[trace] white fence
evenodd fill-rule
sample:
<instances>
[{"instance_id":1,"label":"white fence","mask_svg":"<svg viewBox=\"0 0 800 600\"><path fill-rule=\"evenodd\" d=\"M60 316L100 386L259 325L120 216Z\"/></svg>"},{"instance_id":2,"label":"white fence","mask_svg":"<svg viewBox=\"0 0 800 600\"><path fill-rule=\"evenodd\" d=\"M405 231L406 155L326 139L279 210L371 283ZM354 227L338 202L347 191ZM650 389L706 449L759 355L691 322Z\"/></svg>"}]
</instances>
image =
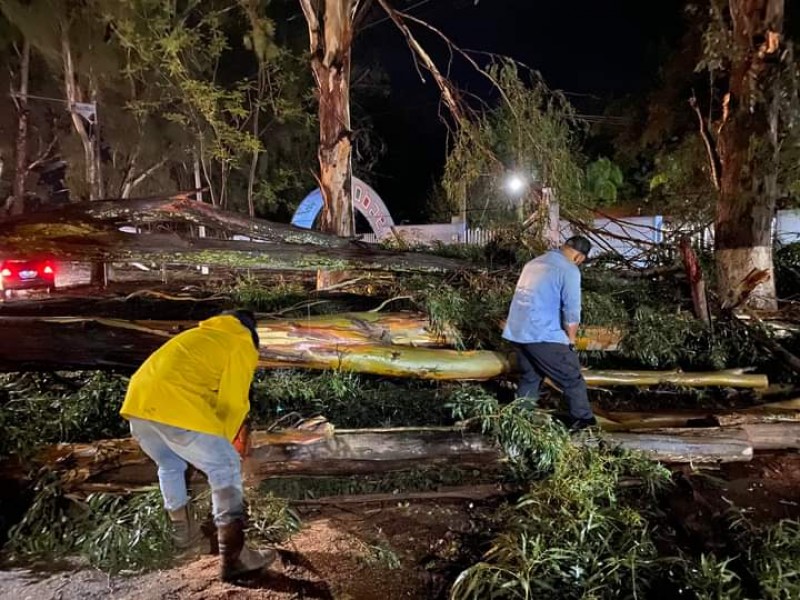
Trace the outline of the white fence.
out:
<instances>
[{"instance_id":1,"label":"white fence","mask_svg":"<svg viewBox=\"0 0 800 600\"><path fill-rule=\"evenodd\" d=\"M675 240L681 235L689 235L698 245L709 247L713 245L713 227L689 227L672 222L668 217L658 216L630 217L618 219L598 218L582 233L593 241L592 256L605 253L617 253L634 262L657 246L671 240ZM393 227L394 234L410 245L454 244L485 245L498 235L499 231L494 229L465 228L459 223L429 225L406 225ZM773 226L774 240L780 244L800 242L800 210L778 210ZM568 222L560 220L559 234L562 240L576 233ZM379 241L375 234L366 234L361 237L366 242L375 243Z\"/></svg>"}]
</instances>

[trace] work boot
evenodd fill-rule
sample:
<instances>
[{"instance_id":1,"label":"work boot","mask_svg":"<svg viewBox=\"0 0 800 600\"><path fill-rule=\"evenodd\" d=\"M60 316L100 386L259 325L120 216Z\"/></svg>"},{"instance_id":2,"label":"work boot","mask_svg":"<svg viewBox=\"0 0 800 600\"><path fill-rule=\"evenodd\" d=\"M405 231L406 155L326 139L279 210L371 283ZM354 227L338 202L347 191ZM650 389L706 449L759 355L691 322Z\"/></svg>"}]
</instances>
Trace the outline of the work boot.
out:
<instances>
[{"instance_id":1,"label":"work boot","mask_svg":"<svg viewBox=\"0 0 800 600\"><path fill-rule=\"evenodd\" d=\"M200 536L200 532L196 526L187 503L182 508L168 512L172 527L172 538L175 545L178 550L185 551L193 547L199 540Z\"/></svg>"},{"instance_id":2,"label":"work boot","mask_svg":"<svg viewBox=\"0 0 800 600\"><path fill-rule=\"evenodd\" d=\"M220 572L222 581L233 582L253 575L273 562L278 554L274 550L260 551L253 550L245 545L245 536L244 532L245 526L243 519L237 519L230 523L218 526L219 551L221 558L221 565Z\"/></svg>"},{"instance_id":3,"label":"work boot","mask_svg":"<svg viewBox=\"0 0 800 600\"><path fill-rule=\"evenodd\" d=\"M570 424L569 429L570 433L576 433L583 430L588 428L592 428L597 426L597 422L595 417L591 417L588 419L576 419Z\"/></svg>"}]
</instances>

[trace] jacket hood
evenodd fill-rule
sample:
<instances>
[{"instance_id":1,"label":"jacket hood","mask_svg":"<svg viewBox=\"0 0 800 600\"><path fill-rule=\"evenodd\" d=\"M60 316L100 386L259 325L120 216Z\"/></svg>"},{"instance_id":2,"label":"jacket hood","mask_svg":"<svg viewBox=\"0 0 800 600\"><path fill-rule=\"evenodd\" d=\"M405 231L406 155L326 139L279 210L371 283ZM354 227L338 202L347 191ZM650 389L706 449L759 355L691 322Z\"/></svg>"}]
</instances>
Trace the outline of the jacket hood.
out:
<instances>
[{"instance_id":1,"label":"jacket hood","mask_svg":"<svg viewBox=\"0 0 800 600\"><path fill-rule=\"evenodd\" d=\"M218 315L199 322L198 327L202 329L210 329L233 334L250 335L250 331L233 315Z\"/></svg>"},{"instance_id":2,"label":"jacket hood","mask_svg":"<svg viewBox=\"0 0 800 600\"><path fill-rule=\"evenodd\" d=\"M257 351L259 350L260 342L256 328L251 329L246 325L235 314L221 314L200 322L198 326L202 329L211 329L233 334L247 334Z\"/></svg>"}]
</instances>

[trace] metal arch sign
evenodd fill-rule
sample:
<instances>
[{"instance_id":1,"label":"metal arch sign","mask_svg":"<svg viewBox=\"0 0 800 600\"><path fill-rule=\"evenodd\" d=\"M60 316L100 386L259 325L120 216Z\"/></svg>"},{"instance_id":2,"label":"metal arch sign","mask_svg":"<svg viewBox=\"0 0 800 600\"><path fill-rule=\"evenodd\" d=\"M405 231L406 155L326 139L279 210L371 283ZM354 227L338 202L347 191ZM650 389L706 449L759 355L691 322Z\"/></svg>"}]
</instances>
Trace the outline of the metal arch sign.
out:
<instances>
[{"instance_id":1,"label":"metal arch sign","mask_svg":"<svg viewBox=\"0 0 800 600\"><path fill-rule=\"evenodd\" d=\"M356 177L352 177L352 200L354 209L364 216L379 240L391 234L391 229L395 224L386 206L376 191L367 184ZM317 188L308 194L296 209L291 221L294 226L306 229L311 229L323 206L321 191Z\"/></svg>"}]
</instances>

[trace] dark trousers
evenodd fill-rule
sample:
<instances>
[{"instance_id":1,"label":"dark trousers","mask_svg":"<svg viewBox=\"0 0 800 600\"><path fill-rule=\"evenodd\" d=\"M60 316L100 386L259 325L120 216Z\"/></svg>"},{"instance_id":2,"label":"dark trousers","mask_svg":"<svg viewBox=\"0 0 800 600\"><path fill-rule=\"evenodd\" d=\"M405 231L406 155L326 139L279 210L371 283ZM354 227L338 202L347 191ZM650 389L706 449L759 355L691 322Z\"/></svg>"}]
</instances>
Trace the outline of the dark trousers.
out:
<instances>
[{"instance_id":1,"label":"dark trousers","mask_svg":"<svg viewBox=\"0 0 800 600\"><path fill-rule=\"evenodd\" d=\"M576 419L590 419L593 415L588 399L587 387L581 372L581 367L577 353L566 344L539 342L528 344L514 343L517 359L517 365L520 375L517 396L535 399L539 397L539 389L544 377L548 377L562 390L568 403L570 416Z\"/></svg>"}]
</instances>

